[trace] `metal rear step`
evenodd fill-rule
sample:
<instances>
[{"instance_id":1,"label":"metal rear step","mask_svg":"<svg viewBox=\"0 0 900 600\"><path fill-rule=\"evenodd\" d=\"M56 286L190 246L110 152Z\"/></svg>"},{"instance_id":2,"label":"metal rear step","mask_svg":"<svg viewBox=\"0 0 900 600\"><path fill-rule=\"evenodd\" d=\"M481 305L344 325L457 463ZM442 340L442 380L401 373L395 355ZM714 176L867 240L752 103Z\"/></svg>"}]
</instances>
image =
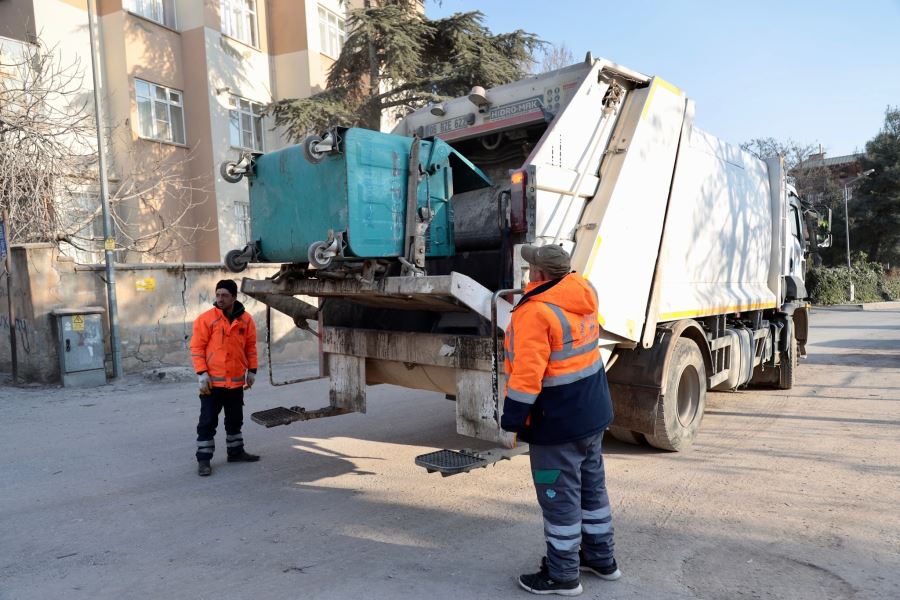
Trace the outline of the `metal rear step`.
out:
<instances>
[{"instance_id":1,"label":"metal rear step","mask_svg":"<svg viewBox=\"0 0 900 600\"><path fill-rule=\"evenodd\" d=\"M319 418L341 415L350 413L355 411L348 409L333 407L327 407L308 411L302 407L295 406L290 408L280 407L259 411L251 414L252 421L268 428L283 425L287 425L297 421L304 421Z\"/></svg>"},{"instance_id":2,"label":"metal rear step","mask_svg":"<svg viewBox=\"0 0 900 600\"><path fill-rule=\"evenodd\" d=\"M484 468L501 460L508 460L515 456L525 453L529 448L527 444L521 444L512 449L499 447L484 451L476 451L468 449L464 449L457 451L444 449L424 454L416 457L415 464L426 469L428 473L440 472L443 477L471 471L478 468Z\"/></svg>"}]
</instances>

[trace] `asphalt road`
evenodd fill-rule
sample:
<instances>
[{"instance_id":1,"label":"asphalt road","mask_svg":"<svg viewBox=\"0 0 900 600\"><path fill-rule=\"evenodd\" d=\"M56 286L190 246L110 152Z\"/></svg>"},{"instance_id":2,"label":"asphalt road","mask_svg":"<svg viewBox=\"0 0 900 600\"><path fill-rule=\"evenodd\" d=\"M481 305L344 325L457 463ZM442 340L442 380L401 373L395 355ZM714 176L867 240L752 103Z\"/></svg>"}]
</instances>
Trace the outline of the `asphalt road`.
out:
<instances>
[{"instance_id":1,"label":"asphalt road","mask_svg":"<svg viewBox=\"0 0 900 600\"><path fill-rule=\"evenodd\" d=\"M474 446L454 432L454 405L441 396L385 386L370 388L368 412L266 430L249 421L244 427L248 450L264 455L257 464L226 464L221 428L212 478L198 478L193 455L198 404L194 384L152 384L136 378L94 391L0 388L0 599L236 598L365 598L494 599L530 597L513 584L516 573L535 571L544 550L541 519L530 483L527 455L471 474L442 478L415 467L414 456L434 448ZM691 451L675 455L606 441L605 452L622 580L612 583L585 577L585 598L782 598L820 600L834 598L900 598L900 310L866 311L815 310L809 358L801 363L798 386L787 392L757 391L710 395L702 431ZM326 405L326 385L317 382L277 389L262 385L248 394L247 412L278 405Z\"/></svg>"}]
</instances>

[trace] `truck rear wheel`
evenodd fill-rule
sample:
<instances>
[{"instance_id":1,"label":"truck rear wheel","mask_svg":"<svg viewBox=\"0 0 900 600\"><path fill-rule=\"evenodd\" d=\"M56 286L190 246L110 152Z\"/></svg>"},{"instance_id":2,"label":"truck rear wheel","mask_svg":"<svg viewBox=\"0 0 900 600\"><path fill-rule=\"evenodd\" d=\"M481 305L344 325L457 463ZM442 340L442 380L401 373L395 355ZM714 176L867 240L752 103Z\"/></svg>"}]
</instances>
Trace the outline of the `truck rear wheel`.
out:
<instances>
[{"instance_id":1,"label":"truck rear wheel","mask_svg":"<svg viewBox=\"0 0 900 600\"><path fill-rule=\"evenodd\" d=\"M650 445L663 450L678 451L687 449L692 443L700 427L705 407L706 389L706 375L703 357L696 343L691 339L683 337L676 341L668 362L663 397L659 400L655 430L652 435L644 435Z\"/></svg>"}]
</instances>

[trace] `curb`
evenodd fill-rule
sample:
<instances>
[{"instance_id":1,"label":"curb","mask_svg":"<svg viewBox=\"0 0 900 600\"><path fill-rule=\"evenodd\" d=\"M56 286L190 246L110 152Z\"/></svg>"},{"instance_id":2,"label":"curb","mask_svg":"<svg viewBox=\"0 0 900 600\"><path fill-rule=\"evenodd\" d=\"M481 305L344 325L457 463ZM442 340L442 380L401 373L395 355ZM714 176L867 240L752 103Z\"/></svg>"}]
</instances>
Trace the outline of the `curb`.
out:
<instances>
[{"instance_id":1,"label":"curb","mask_svg":"<svg viewBox=\"0 0 900 600\"><path fill-rule=\"evenodd\" d=\"M813 305L813 308L821 310L828 310L861 311L897 310L900 310L900 301L887 301L883 302L879 302L852 304L820 305Z\"/></svg>"}]
</instances>

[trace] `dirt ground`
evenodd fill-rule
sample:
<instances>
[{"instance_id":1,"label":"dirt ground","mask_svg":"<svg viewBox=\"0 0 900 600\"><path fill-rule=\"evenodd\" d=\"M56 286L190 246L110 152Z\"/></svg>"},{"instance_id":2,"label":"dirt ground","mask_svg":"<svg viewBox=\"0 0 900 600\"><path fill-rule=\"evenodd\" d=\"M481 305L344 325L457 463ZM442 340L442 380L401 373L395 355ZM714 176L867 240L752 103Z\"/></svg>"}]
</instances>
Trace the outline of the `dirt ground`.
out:
<instances>
[{"instance_id":1,"label":"dirt ground","mask_svg":"<svg viewBox=\"0 0 900 600\"><path fill-rule=\"evenodd\" d=\"M541 519L531 485L527 455L465 475L443 478L415 467L414 456L436 448L485 447L454 434L454 405L439 395L383 386L370 388L368 412L266 430L245 419L247 448L264 456L258 464L226 464L221 427L212 478L198 478L193 455L198 403L194 383L156 384L130 377L121 383L93 390L0 387L0 599L211 598L365 598L494 599L530 597L512 581L516 573L535 571L544 550ZM584 577L585 598L622 599L719 598L859 599L900 598L900 310L860 311L818 309L813 316L810 357L801 363L798 386L787 392L757 391L710 395L702 431L691 451L674 455L606 440L605 453L622 580L612 583ZM279 388L261 385L248 394L246 412L279 405L317 407L328 403L324 382Z\"/></svg>"}]
</instances>

